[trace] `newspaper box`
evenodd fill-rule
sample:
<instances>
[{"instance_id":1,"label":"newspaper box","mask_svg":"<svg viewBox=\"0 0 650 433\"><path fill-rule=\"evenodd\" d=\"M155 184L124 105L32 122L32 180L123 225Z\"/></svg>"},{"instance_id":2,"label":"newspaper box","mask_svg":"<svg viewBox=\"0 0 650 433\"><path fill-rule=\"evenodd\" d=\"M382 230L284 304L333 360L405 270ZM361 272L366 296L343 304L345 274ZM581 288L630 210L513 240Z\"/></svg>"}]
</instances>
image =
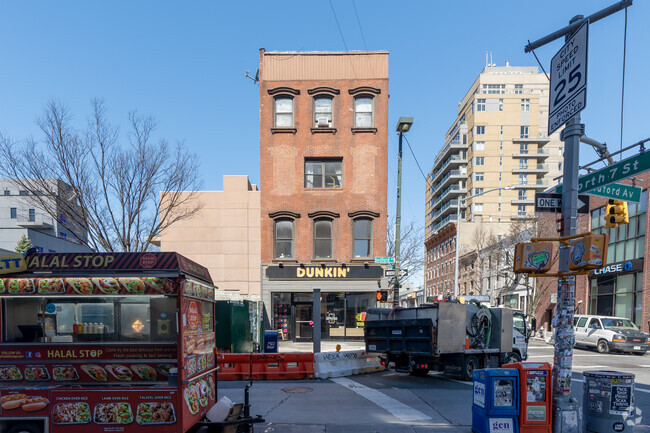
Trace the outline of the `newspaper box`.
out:
<instances>
[{"instance_id":1,"label":"newspaper box","mask_svg":"<svg viewBox=\"0 0 650 433\"><path fill-rule=\"evenodd\" d=\"M520 362L511 364L504 364L503 368L516 368L519 372L521 404L519 414L519 431L522 433L551 433L552 429L552 399L551 390L552 388L551 377L552 366L548 363Z\"/></svg>"},{"instance_id":2,"label":"newspaper box","mask_svg":"<svg viewBox=\"0 0 650 433\"><path fill-rule=\"evenodd\" d=\"M635 423L634 416L634 374L603 370L599 371L584 371L584 389L583 400L584 424L587 432L633 432Z\"/></svg>"},{"instance_id":3,"label":"newspaper box","mask_svg":"<svg viewBox=\"0 0 650 433\"><path fill-rule=\"evenodd\" d=\"M477 433L518 433L519 397L519 370L511 368L491 368L489 369L474 370L473 376L472 432Z\"/></svg>"}]
</instances>

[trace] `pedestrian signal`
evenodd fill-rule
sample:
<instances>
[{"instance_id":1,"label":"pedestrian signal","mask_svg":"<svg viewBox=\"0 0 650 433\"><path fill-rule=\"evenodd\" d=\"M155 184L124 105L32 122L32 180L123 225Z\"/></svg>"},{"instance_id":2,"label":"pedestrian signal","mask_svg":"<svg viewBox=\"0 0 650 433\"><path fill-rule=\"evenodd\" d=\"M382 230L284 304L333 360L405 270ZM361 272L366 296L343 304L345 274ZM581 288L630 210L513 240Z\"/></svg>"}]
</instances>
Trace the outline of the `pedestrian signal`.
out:
<instances>
[{"instance_id":1,"label":"pedestrian signal","mask_svg":"<svg viewBox=\"0 0 650 433\"><path fill-rule=\"evenodd\" d=\"M605 228L607 229L614 228L620 225L629 223L628 206L627 202L618 200L610 199L606 205L605 210Z\"/></svg>"},{"instance_id":2,"label":"pedestrian signal","mask_svg":"<svg viewBox=\"0 0 650 433\"><path fill-rule=\"evenodd\" d=\"M388 291L384 290L381 290L376 292L376 300L379 302L387 302L388 300Z\"/></svg>"}]
</instances>

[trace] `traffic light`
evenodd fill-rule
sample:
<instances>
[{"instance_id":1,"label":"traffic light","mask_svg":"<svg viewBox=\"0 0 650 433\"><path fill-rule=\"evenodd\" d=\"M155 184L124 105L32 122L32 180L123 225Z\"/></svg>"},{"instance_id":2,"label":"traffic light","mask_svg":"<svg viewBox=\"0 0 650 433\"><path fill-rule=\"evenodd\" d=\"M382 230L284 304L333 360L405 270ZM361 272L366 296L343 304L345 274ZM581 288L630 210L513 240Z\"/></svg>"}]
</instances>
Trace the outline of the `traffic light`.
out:
<instances>
[{"instance_id":1,"label":"traffic light","mask_svg":"<svg viewBox=\"0 0 650 433\"><path fill-rule=\"evenodd\" d=\"M610 199L606 205L605 210L605 228L608 229L614 228L620 225L629 223L628 207L628 203L624 201Z\"/></svg>"},{"instance_id":2,"label":"traffic light","mask_svg":"<svg viewBox=\"0 0 650 433\"><path fill-rule=\"evenodd\" d=\"M515 256L513 262L513 273L543 273L547 272L551 269L552 263L553 244L549 242L536 242L534 243L523 243L515 245Z\"/></svg>"},{"instance_id":3,"label":"traffic light","mask_svg":"<svg viewBox=\"0 0 650 433\"><path fill-rule=\"evenodd\" d=\"M581 271L602 268L607 262L608 234L600 234L586 236L574 239L570 241L570 250L569 271Z\"/></svg>"},{"instance_id":4,"label":"traffic light","mask_svg":"<svg viewBox=\"0 0 650 433\"><path fill-rule=\"evenodd\" d=\"M388 300L388 291L386 290L380 290L376 292L376 300L379 302L387 302Z\"/></svg>"}]
</instances>

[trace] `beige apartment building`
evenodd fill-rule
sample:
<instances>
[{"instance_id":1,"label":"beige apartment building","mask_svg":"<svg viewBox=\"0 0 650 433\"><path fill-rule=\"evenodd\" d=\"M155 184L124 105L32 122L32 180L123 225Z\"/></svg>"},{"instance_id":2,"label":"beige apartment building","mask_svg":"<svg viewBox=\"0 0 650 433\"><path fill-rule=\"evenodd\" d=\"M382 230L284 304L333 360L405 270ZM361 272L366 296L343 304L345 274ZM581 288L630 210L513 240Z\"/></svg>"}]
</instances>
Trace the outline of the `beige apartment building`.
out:
<instances>
[{"instance_id":1,"label":"beige apartment building","mask_svg":"<svg viewBox=\"0 0 650 433\"><path fill-rule=\"evenodd\" d=\"M208 268L211 276L218 289L216 295L218 299L235 299L260 300L260 218L261 200L259 188L250 182L247 176L223 176L223 191L202 191L197 193L197 199L201 204L201 210L190 218L177 222L163 232L159 238L159 245L162 251L175 251Z\"/></svg>"},{"instance_id":2,"label":"beige apartment building","mask_svg":"<svg viewBox=\"0 0 650 433\"><path fill-rule=\"evenodd\" d=\"M461 221L495 223L495 234L503 234L510 221L534 217L534 193L547 189L562 172L563 148L558 133L547 135L549 86L548 78L535 67L515 67L506 62L505 66L486 65L458 105L457 117L447 132L444 144L435 159L433 167L427 178L425 228L426 268L425 277L426 297L453 292L453 287L440 283L453 277L457 213L457 199L466 199L461 205ZM461 253L472 248L462 243L470 242L471 236L465 236L461 226ZM486 192L492 189L509 187L513 188Z\"/></svg>"}]
</instances>

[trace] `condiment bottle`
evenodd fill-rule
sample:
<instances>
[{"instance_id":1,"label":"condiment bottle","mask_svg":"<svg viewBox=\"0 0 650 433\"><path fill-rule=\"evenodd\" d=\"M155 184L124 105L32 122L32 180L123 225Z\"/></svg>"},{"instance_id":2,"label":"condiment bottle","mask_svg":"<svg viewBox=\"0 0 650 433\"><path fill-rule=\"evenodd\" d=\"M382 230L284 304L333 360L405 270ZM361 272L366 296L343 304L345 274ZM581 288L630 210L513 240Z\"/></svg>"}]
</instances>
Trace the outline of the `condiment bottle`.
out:
<instances>
[{"instance_id":1,"label":"condiment bottle","mask_svg":"<svg viewBox=\"0 0 650 433\"><path fill-rule=\"evenodd\" d=\"M105 325L102 323L101 322L98 326L98 333L100 334L104 334L105 330Z\"/></svg>"}]
</instances>

